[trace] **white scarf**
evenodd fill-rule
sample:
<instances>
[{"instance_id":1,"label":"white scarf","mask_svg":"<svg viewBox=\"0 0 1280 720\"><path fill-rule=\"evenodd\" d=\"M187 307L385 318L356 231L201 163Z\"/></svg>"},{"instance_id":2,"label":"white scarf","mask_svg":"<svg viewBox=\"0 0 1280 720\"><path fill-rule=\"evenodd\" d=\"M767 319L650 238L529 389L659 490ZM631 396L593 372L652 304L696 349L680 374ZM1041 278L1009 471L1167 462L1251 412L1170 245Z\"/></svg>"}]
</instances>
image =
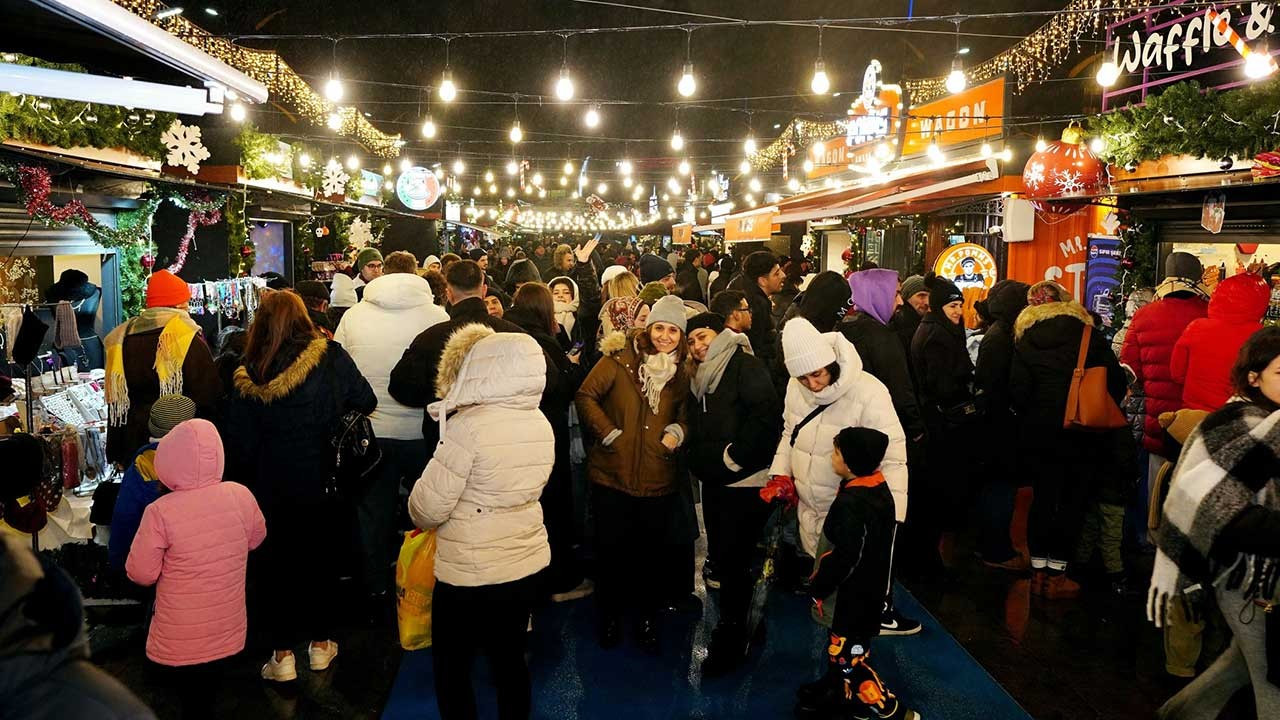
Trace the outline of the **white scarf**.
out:
<instances>
[{"instance_id":1,"label":"white scarf","mask_svg":"<svg viewBox=\"0 0 1280 720\"><path fill-rule=\"evenodd\" d=\"M677 364L672 353L656 353L646 357L638 370L643 390L652 412L657 415L659 411L661 393L665 386L674 376L678 368Z\"/></svg>"},{"instance_id":2,"label":"white scarf","mask_svg":"<svg viewBox=\"0 0 1280 720\"><path fill-rule=\"evenodd\" d=\"M567 335L571 335L576 322L576 314L579 308L579 302L576 298L572 301L567 303L559 301L554 302L556 320Z\"/></svg>"}]
</instances>

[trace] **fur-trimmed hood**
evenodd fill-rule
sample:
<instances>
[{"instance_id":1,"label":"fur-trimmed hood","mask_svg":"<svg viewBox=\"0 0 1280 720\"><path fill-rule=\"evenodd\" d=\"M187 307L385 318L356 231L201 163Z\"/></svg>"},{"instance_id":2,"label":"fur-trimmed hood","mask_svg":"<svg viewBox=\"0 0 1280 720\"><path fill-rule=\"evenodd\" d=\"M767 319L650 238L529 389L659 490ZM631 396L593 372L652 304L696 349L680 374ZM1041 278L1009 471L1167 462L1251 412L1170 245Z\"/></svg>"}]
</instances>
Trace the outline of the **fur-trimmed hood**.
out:
<instances>
[{"instance_id":1,"label":"fur-trimmed hood","mask_svg":"<svg viewBox=\"0 0 1280 720\"><path fill-rule=\"evenodd\" d=\"M285 397L302 385L323 359L328 349L329 341L324 338L318 338L311 341L291 364L285 370L265 384L260 384L253 380L244 364L235 370L234 379L236 390L245 397L254 399L267 404Z\"/></svg>"},{"instance_id":2,"label":"fur-trimmed hood","mask_svg":"<svg viewBox=\"0 0 1280 720\"><path fill-rule=\"evenodd\" d=\"M1021 340L1026 331L1036 324L1059 317L1071 317L1087 325L1093 325L1093 319L1088 310L1078 302L1053 302L1035 306L1028 306L1018 315L1015 325L1015 340Z\"/></svg>"},{"instance_id":3,"label":"fur-trimmed hood","mask_svg":"<svg viewBox=\"0 0 1280 720\"><path fill-rule=\"evenodd\" d=\"M450 336L442 353L436 377L436 391L441 400L430 404L427 408L431 418L442 421L452 410L473 405L500 405L519 408L537 408L546 382L546 363L541 347L532 336L522 333L497 333L490 327L478 323L462 326Z\"/></svg>"}]
</instances>

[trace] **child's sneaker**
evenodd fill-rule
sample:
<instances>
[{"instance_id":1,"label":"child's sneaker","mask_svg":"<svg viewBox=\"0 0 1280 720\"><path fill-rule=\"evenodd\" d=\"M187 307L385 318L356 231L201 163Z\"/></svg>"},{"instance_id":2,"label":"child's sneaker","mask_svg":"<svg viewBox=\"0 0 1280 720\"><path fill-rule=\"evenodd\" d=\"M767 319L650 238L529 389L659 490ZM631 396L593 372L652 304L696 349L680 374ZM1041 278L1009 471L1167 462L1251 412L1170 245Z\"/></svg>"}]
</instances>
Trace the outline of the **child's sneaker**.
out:
<instances>
[{"instance_id":1,"label":"child's sneaker","mask_svg":"<svg viewBox=\"0 0 1280 720\"><path fill-rule=\"evenodd\" d=\"M1049 576L1045 584L1043 592L1044 598L1052 600L1077 598L1081 592L1081 586L1064 573L1058 573Z\"/></svg>"},{"instance_id":2,"label":"child's sneaker","mask_svg":"<svg viewBox=\"0 0 1280 720\"><path fill-rule=\"evenodd\" d=\"M328 669L332 661L338 654L338 644L331 640L327 642L325 647L318 647L316 643L311 643L308 648L309 662L310 669L314 671L322 671Z\"/></svg>"},{"instance_id":3,"label":"child's sneaker","mask_svg":"<svg viewBox=\"0 0 1280 720\"><path fill-rule=\"evenodd\" d=\"M262 679L278 682L295 681L297 677L295 656L291 653L277 661L274 652L266 664L262 667L261 674Z\"/></svg>"},{"instance_id":4,"label":"child's sneaker","mask_svg":"<svg viewBox=\"0 0 1280 720\"><path fill-rule=\"evenodd\" d=\"M886 608L882 614L879 635L884 636L904 636L913 635L921 632L922 626L919 622L901 615L895 608Z\"/></svg>"}]
</instances>

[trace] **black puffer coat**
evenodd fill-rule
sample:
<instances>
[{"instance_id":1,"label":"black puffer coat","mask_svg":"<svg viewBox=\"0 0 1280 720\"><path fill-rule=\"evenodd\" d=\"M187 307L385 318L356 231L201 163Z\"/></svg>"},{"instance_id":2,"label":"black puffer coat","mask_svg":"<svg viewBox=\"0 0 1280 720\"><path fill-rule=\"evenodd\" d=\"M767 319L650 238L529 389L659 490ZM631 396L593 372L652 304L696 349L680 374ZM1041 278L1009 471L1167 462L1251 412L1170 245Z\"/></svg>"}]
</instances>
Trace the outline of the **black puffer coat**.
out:
<instances>
[{"instance_id":1,"label":"black puffer coat","mask_svg":"<svg viewBox=\"0 0 1280 720\"><path fill-rule=\"evenodd\" d=\"M1018 316L1027 305L1028 284L1017 281L1005 280L995 284L985 300L992 322L981 340L975 371L975 387L988 422L992 430L1006 429L1013 420L1012 399L1009 385L1014 356L1014 325Z\"/></svg>"},{"instance_id":2,"label":"black puffer coat","mask_svg":"<svg viewBox=\"0 0 1280 720\"><path fill-rule=\"evenodd\" d=\"M973 377L973 366L967 351L963 326L948 321L940 309L932 309L922 319L913 339L911 355L917 376L921 404L927 422L942 428L944 411L972 400L971 384Z\"/></svg>"},{"instance_id":3,"label":"black puffer coat","mask_svg":"<svg viewBox=\"0 0 1280 720\"><path fill-rule=\"evenodd\" d=\"M695 397L689 402L688 417L691 436L686 455L689 468L699 480L718 485L729 485L769 467L778 444L782 427L783 405L771 381L767 366L758 358L737 347L726 366L714 393L708 393L700 400ZM732 460L742 470L732 471L724 462L726 447Z\"/></svg>"},{"instance_id":4,"label":"black puffer coat","mask_svg":"<svg viewBox=\"0 0 1280 720\"><path fill-rule=\"evenodd\" d=\"M863 362L863 369L881 381L889 391L900 422L909 441L920 438L926 431L911 378L906 355L894 330L883 324L867 313L859 311L837 327L854 346Z\"/></svg>"}]
</instances>

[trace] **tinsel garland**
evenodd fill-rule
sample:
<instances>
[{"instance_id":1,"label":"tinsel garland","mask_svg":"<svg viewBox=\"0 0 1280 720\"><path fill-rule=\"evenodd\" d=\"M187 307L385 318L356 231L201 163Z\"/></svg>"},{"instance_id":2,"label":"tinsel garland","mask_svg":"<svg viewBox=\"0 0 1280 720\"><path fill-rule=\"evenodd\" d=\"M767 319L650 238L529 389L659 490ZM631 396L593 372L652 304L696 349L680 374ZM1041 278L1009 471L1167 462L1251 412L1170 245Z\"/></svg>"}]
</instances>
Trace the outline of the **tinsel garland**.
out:
<instances>
[{"instance_id":1,"label":"tinsel garland","mask_svg":"<svg viewBox=\"0 0 1280 720\"><path fill-rule=\"evenodd\" d=\"M185 232L180 241L174 262L168 267L169 271L176 274L180 272L185 264L197 227L214 225L222 220L222 212L217 209L206 211L192 209L189 213Z\"/></svg>"}]
</instances>

